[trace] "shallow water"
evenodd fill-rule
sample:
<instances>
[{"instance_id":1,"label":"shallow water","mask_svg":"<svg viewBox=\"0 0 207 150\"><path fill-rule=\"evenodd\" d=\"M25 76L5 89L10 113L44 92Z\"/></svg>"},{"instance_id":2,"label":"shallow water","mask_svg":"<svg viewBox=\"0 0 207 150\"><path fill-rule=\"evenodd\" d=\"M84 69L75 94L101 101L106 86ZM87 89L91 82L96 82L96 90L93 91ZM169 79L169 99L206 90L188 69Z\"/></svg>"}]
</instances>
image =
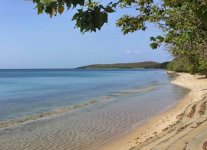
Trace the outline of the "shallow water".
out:
<instances>
[{"instance_id":1,"label":"shallow water","mask_svg":"<svg viewBox=\"0 0 207 150\"><path fill-rule=\"evenodd\" d=\"M17 70L7 71L0 71L0 99L0 117L2 122L9 119L17 119L25 116L29 117L33 115L54 111L54 109L60 110L74 105L79 106L73 111L66 111L62 115L25 124L7 129L0 130L0 149L48 149L52 150L63 149L71 150L86 149L97 149L102 144L128 131L142 121L159 113L176 104L179 99L183 97L187 90L170 84L170 79L164 70L101 70L97 71L91 70L35 70ZM89 105L79 105L86 102L89 102ZM94 103L90 103L92 99Z\"/></svg>"}]
</instances>

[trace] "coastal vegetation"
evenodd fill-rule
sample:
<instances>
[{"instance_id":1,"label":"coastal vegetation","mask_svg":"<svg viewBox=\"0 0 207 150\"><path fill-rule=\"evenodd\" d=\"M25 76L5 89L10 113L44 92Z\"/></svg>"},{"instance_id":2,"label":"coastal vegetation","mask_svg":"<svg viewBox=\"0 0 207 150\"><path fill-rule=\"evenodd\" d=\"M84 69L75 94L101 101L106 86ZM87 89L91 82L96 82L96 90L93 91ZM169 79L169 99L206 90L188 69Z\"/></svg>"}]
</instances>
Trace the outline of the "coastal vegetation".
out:
<instances>
[{"instance_id":1,"label":"coastal vegetation","mask_svg":"<svg viewBox=\"0 0 207 150\"><path fill-rule=\"evenodd\" d=\"M124 63L108 64L97 64L85 66L79 67L79 69L112 69L116 68L121 69L128 69L132 68L134 69L138 68L151 69L166 69L168 64L169 64L169 62L165 62L161 63L150 61L146 61L144 62L128 63Z\"/></svg>"},{"instance_id":2,"label":"coastal vegetation","mask_svg":"<svg viewBox=\"0 0 207 150\"><path fill-rule=\"evenodd\" d=\"M99 2L91 0L33 0L37 7L38 14L42 14L44 12L52 16L62 13L65 9L78 8L72 19L76 23L76 27L80 29L81 32L95 32L103 27L104 24L108 22L108 14L116 12L116 9L134 9L138 13L134 15L127 14L123 16L117 21L116 25L121 28L123 33L126 34L141 30L145 31L147 28L149 23L153 23L159 25L159 27L164 33L150 38L151 42L150 46L155 49L162 45L164 45L175 58L169 65L170 70L189 72L193 74L197 73L206 74L207 78L207 6L207 0L158 0L120 0L112 1L107 4L101 1Z\"/></svg>"}]
</instances>

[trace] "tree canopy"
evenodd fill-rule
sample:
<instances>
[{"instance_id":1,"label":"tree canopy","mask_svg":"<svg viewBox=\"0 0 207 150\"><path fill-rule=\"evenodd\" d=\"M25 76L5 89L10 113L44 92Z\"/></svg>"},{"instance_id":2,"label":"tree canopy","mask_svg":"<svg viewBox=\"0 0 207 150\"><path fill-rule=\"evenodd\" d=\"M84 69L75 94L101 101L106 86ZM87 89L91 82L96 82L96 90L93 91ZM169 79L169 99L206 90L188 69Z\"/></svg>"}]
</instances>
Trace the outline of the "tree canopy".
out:
<instances>
[{"instance_id":1,"label":"tree canopy","mask_svg":"<svg viewBox=\"0 0 207 150\"><path fill-rule=\"evenodd\" d=\"M116 13L116 7L123 9L128 8L136 9L137 15L132 16L128 15L124 15L117 21L116 25L121 28L123 33L126 34L140 30L146 30L147 28L146 23L154 23L159 25L164 34L149 38L152 41L150 45L153 49L155 49L164 44L176 59L170 64L169 68L178 71L185 71L193 73L204 73L207 75L207 2L206 0L114 0L106 4L91 0L32 0L36 5L36 7L38 14L46 13L50 15L50 17L63 13L67 9L76 8L77 11L72 18L78 29L79 27L81 32L95 32L103 27L104 24L108 22L108 15L111 13Z\"/></svg>"},{"instance_id":2,"label":"tree canopy","mask_svg":"<svg viewBox=\"0 0 207 150\"><path fill-rule=\"evenodd\" d=\"M84 0L34 0L32 1L36 4L36 8L38 12L38 14L46 13L47 14L51 16L49 17L56 16L59 12L59 15L63 13L65 9L68 9L77 8L77 11L72 18L72 20L76 22L76 26L78 29L79 27L81 32L86 32L90 31L91 32L95 32L98 30L100 30L103 25L108 22L108 14L116 11L114 10L118 3L114 3L110 2L109 4L105 5L103 5L97 2L89 0L88 1Z\"/></svg>"}]
</instances>

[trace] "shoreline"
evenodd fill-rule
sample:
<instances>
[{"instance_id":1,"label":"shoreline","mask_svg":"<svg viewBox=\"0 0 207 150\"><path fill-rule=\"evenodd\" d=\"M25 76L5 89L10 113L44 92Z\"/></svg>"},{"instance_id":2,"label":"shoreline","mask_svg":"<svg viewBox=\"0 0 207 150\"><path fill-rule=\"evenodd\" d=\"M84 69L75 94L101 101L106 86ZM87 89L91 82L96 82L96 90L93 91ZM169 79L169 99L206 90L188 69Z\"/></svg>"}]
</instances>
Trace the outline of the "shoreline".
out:
<instances>
[{"instance_id":1,"label":"shoreline","mask_svg":"<svg viewBox=\"0 0 207 150\"><path fill-rule=\"evenodd\" d=\"M102 146L100 150L137 150L142 149L146 150L154 148L163 149L167 149L173 145L173 148L177 147L177 149L182 149L188 146L188 143L192 143L191 139L197 135L188 135L188 132L192 130L193 131L198 129L205 130L205 128L200 129L202 126L202 124L207 124L206 106L207 86L207 79L198 79L202 76L195 76L185 73L180 73L168 72L169 74L176 75L175 79L170 83L186 88L191 91L173 107L166 111L142 123L137 127L133 129L128 133L114 140L110 141ZM206 139L204 138L207 142L207 132L206 135ZM201 110L203 106L205 110ZM199 143L201 148L202 143ZM202 115L200 112L202 111Z\"/></svg>"},{"instance_id":2,"label":"shoreline","mask_svg":"<svg viewBox=\"0 0 207 150\"><path fill-rule=\"evenodd\" d=\"M19 118L6 120L0 121L0 131L2 130L11 129L20 126L30 123L35 122L42 120L54 119L55 117L59 117L65 115L67 113L73 112L78 110L82 108L85 108L94 104L98 101L95 100L91 100L89 101L76 104L66 107L59 108L51 110L51 111L42 112L38 114L31 115L20 117Z\"/></svg>"}]
</instances>

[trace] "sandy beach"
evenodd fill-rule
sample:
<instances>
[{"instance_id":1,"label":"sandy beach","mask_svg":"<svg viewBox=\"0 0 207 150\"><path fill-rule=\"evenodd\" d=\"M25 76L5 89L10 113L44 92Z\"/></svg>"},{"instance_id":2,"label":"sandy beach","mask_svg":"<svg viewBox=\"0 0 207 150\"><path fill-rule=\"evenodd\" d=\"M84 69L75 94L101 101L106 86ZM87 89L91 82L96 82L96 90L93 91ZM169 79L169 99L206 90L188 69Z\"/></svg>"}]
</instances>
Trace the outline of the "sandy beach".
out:
<instances>
[{"instance_id":1,"label":"sandy beach","mask_svg":"<svg viewBox=\"0 0 207 150\"><path fill-rule=\"evenodd\" d=\"M137 128L138 124L146 120L158 115L163 112L176 105L179 100L184 97L189 90L171 84L171 78L167 75L165 70L115 70L105 71L69 70L65 71L59 70L52 70L48 71L44 70L36 71L10 71L7 76L14 76L16 77L3 78L4 83L10 84L11 79L17 82L11 86L20 91L15 94L12 99L6 99L6 97L12 96L11 87L0 86L4 90L5 100L3 96L0 102L0 149L7 150L11 150L15 149L22 150L38 150L42 149L47 150L97 150L101 149L102 145L116 139L130 132L132 128ZM53 86L52 90L48 87L48 83ZM30 75L24 77L25 72ZM22 81L25 81L24 86L21 85ZM33 109L38 112L33 113ZM77 74L81 77L76 78ZM42 95L37 97L38 93ZM22 112L24 115L21 117ZM28 87L27 91L25 87Z\"/></svg>"},{"instance_id":2,"label":"sandy beach","mask_svg":"<svg viewBox=\"0 0 207 150\"><path fill-rule=\"evenodd\" d=\"M182 87L190 89L190 91L183 99L179 101L177 105L171 109L147 121L140 126L133 130L129 133L103 146L101 150L151 150L149 149L158 150L184 150L182 149L191 150L196 150L207 149L207 113L206 109L207 93L207 80L203 76L195 75L195 76L185 73L176 73L177 77L172 81L172 83ZM168 72L171 74L176 74L172 72Z\"/></svg>"}]
</instances>

